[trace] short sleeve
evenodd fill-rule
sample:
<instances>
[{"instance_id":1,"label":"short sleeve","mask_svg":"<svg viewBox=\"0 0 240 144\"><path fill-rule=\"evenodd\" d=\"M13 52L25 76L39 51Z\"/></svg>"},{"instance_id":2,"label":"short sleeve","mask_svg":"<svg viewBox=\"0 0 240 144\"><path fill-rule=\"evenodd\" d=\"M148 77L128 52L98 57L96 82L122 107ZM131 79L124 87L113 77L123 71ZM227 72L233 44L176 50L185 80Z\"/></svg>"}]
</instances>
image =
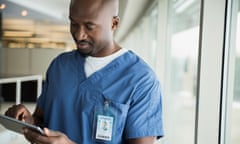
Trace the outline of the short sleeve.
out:
<instances>
[{"instance_id":1,"label":"short sleeve","mask_svg":"<svg viewBox=\"0 0 240 144\"><path fill-rule=\"evenodd\" d=\"M37 101L37 103L38 107L42 109L43 111L44 109L46 104L46 100L49 84L49 74L50 76L53 72L54 74L54 66L56 62L56 57L51 63L47 70L46 74L46 78L43 83L43 86L41 94Z\"/></svg>"},{"instance_id":2,"label":"short sleeve","mask_svg":"<svg viewBox=\"0 0 240 144\"><path fill-rule=\"evenodd\" d=\"M150 136L162 137L163 136L163 132L162 111L162 106L161 89L159 81L155 80L152 82L148 82L144 84L140 87L136 89L134 96L134 98L131 104L128 112L127 119L124 131L124 139L136 138Z\"/></svg>"}]
</instances>

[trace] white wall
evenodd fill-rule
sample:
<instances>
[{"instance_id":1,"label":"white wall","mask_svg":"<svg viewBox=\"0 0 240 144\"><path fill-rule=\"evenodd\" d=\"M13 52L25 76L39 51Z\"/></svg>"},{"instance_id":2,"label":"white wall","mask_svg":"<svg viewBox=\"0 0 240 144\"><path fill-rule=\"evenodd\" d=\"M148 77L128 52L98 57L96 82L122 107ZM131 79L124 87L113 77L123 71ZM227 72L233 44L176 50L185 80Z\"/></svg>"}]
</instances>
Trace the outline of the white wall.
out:
<instances>
[{"instance_id":1,"label":"white wall","mask_svg":"<svg viewBox=\"0 0 240 144\"><path fill-rule=\"evenodd\" d=\"M0 67L0 75L5 76L16 76L23 75L40 74L44 76L47 69L53 58L57 57L56 56L65 51L62 49L36 49L38 48L33 49L21 48L16 49L6 48L1 48L0 51L1 64Z\"/></svg>"},{"instance_id":2,"label":"white wall","mask_svg":"<svg viewBox=\"0 0 240 144\"><path fill-rule=\"evenodd\" d=\"M53 59L54 58L61 53L65 51L61 49L60 50L56 49L32 49L31 58L31 73L34 74L43 74L44 78L45 77L45 73L49 65Z\"/></svg>"}]
</instances>

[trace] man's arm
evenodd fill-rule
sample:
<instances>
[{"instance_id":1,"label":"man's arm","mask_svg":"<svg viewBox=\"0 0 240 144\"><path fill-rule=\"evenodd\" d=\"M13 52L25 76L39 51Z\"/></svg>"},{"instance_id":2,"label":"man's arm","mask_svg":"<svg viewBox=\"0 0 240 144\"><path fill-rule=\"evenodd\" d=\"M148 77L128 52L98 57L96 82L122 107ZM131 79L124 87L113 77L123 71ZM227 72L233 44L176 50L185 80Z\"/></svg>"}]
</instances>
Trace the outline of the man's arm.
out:
<instances>
[{"instance_id":1,"label":"man's arm","mask_svg":"<svg viewBox=\"0 0 240 144\"><path fill-rule=\"evenodd\" d=\"M156 139L156 137L142 137L144 138L140 138L130 139L126 140L124 144L154 144L154 143Z\"/></svg>"}]
</instances>

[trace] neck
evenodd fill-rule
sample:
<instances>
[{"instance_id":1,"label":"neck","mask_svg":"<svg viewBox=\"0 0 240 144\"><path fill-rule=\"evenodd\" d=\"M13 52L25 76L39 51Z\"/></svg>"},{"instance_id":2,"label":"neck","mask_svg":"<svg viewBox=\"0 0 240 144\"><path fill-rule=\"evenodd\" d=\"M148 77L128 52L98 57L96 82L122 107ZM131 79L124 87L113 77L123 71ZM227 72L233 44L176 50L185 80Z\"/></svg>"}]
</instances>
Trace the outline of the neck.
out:
<instances>
[{"instance_id":1,"label":"neck","mask_svg":"<svg viewBox=\"0 0 240 144\"><path fill-rule=\"evenodd\" d=\"M97 54L91 56L96 57L104 57L112 54L116 52L122 48L115 42L114 42L107 48L105 48L98 52Z\"/></svg>"}]
</instances>

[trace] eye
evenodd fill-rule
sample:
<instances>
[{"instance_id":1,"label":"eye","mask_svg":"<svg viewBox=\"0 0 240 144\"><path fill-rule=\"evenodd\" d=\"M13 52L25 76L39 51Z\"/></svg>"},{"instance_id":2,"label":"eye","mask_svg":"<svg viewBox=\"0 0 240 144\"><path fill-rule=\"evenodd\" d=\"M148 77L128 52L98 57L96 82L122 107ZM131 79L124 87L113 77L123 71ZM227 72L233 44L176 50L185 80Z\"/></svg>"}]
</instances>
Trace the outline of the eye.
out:
<instances>
[{"instance_id":1,"label":"eye","mask_svg":"<svg viewBox=\"0 0 240 144\"><path fill-rule=\"evenodd\" d=\"M75 27L79 25L75 22L73 21L70 22L71 26Z\"/></svg>"},{"instance_id":2,"label":"eye","mask_svg":"<svg viewBox=\"0 0 240 144\"><path fill-rule=\"evenodd\" d=\"M92 23L86 23L86 25L85 25L88 30L94 30L96 27L96 25Z\"/></svg>"}]
</instances>

